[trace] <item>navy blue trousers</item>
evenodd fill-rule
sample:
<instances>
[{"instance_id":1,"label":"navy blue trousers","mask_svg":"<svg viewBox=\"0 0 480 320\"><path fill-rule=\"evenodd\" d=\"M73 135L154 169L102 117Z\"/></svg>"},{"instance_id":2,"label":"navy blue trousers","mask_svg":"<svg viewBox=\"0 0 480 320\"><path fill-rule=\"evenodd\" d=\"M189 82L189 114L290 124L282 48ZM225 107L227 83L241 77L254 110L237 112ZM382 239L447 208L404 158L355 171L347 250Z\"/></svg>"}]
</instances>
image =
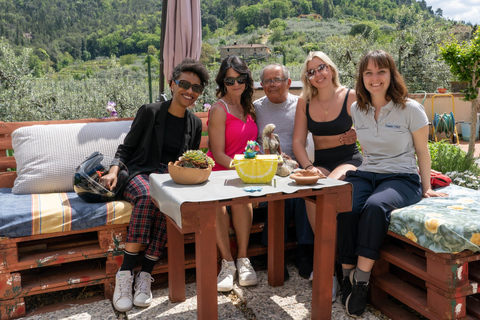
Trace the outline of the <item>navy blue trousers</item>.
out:
<instances>
[{"instance_id":1,"label":"navy blue trousers","mask_svg":"<svg viewBox=\"0 0 480 320\"><path fill-rule=\"evenodd\" d=\"M337 233L339 257L339 263L356 265L358 255L377 261L380 257L379 251L387 233L390 222L391 211L419 202L422 196L422 189L419 176L415 174L384 174L361 171L348 171L344 180L353 184L353 203L351 212L337 214Z\"/></svg>"},{"instance_id":2,"label":"navy blue trousers","mask_svg":"<svg viewBox=\"0 0 480 320\"><path fill-rule=\"evenodd\" d=\"M285 199L285 208L284 212L285 216L285 243L287 240L287 229L290 222L293 218L295 220L295 224L297 240L298 244L314 244L314 235L312 229L310 225L306 211L305 200L301 198L293 198L291 199ZM264 227L262 235L262 244L266 246L268 245L268 215Z\"/></svg>"}]
</instances>

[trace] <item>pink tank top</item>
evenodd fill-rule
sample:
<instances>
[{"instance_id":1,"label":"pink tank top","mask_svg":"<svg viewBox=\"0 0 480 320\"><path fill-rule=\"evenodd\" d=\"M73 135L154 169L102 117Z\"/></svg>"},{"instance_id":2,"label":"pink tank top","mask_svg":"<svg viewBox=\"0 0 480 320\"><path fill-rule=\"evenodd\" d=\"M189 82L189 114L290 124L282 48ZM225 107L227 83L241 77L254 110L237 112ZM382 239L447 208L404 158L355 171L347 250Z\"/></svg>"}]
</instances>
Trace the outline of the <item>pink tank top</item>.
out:
<instances>
[{"instance_id":1,"label":"pink tank top","mask_svg":"<svg viewBox=\"0 0 480 320\"><path fill-rule=\"evenodd\" d=\"M252 140L256 141L258 133L257 125L250 115L247 116L247 120L245 123L241 120L229 113L228 108L225 102L221 100L225 105L224 108L226 112L225 135L225 154L226 154L233 159L235 154L243 154L248 140ZM230 170L216 163L212 171L226 170ZM207 154L215 160L211 151L209 150Z\"/></svg>"}]
</instances>

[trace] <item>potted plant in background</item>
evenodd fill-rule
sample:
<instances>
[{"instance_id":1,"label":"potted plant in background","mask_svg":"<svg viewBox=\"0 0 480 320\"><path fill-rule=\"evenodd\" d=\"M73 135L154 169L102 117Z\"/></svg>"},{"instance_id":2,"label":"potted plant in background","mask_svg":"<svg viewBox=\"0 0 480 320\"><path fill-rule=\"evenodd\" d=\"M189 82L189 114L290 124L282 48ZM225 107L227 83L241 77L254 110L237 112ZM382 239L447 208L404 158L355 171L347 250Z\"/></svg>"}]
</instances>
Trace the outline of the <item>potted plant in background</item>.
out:
<instances>
[{"instance_id":1,"label":"potted plant in background","mask_svg":"<svg viewBox=\"0 0 480 320\"><path fill-rule=\"evenodd\" d=\"M168 165L168 170L171 177L176 183L189 185L202 183L207 180L215 163L213 159L208 156L201 150L188 150L174 163L170 162Z\"/></svg>"},{"instance_id":2,"label":"potted plant in background","mask_svg":"<svg viewBox=\"0 0 480 320\"><path fill-rule=\"evenodd\" d=\"M477 133L477 118L478 108L480 103L478 93L480 85L480 29L473 34L473 39L468 42L459 43L453 36L449 41L445 41L440 48L440 53L442 58L450 67L452 73L460 82L464 81L468 83L467 89L461 91L464 95L461 99L465 101L471 101L470 132L468 154L472 157L475 147L475 141Z\"/></svg>"}]
</instances>

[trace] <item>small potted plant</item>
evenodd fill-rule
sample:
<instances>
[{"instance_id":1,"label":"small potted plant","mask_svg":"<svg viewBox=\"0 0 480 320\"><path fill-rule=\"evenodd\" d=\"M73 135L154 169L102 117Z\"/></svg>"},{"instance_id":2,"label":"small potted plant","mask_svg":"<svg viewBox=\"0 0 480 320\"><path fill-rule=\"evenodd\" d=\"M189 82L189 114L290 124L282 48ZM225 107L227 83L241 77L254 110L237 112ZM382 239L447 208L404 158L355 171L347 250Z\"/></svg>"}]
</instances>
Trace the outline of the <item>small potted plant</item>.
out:
<instances>
[{"instance_id":1,"label":"small potted plant","mask_svg":"<svg viewBox=\"0 0 480 320\"><path fill-rule=\"evenodd\" d=\"M168 170L171 177L177 184L197 184L202 183L207 180L215 163L213 159L208 156L201 150L188 150L174 163L170 162L168 165Z\"/></svg>"}]
</instances>

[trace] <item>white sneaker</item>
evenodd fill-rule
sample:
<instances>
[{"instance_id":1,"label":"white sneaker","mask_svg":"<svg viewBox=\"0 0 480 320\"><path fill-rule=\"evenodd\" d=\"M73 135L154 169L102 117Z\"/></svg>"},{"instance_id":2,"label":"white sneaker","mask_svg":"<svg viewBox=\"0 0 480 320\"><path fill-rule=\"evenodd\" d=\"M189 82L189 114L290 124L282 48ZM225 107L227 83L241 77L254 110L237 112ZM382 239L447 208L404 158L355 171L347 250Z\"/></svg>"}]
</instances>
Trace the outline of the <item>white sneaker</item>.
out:
<instances>
[{"instance_id":1,"label":"white sneaker","mask_svg":"<svg viewBox=\"0 0 480 320\"><path fill-rule=\"evenodd\" d=\"M333 282L332 297L332 301L333 303L336 299L339 287L338 279L337 278L335 274L333 277ZM309 281L312 281L313 279L313 272L312 272L309 278Z\"/></svg>"},{"instance_id":2,"label":"white sneaker","mask_svg":"<svg viewBox=\"0 0 480 320\"><path fill-rule=\"evenodd\" d=\"M253 268L248 258L240 258L238 259L237 260L237 267L239 279L239 284L242 286L247 286L256 285L258 281L257 278L256 273Z\"/></svg>"},{"instance_id":3,"label":"white sneaker","mask_svg":"<svg viewBox=\"0 0 480 320\"><path fill-rule=\"evenodd\" d=\"M123 312L129 311L133 307L132 298L132 290L133 276L130 270L124 271L117 271L116 277L115 288L113 298L113 304L116 310Z\"/></svg>"},{"instance_id":4,"label":"white sneaker","mask_svg":"<svg viewBox=\"0 0 480 320\"><path fill-rule=\"evenodd\" d=\"M237 270L233 261L226 261L224 258L222 261L222 265L221 270L218 276L217 277L217 291L223 292L230 291L233 289L233 281L235 280L236 276L236 272Z\"/></svg>"},{"instance_id":5,"label":"white sneaker","mask_svg":"<svg viewBox=\"0 0 480 320\"><path fill-rule=\"evenodd\" d=\"M148 307L151 303L153 298L151 290L151 284L154 280L149 272L140 272L136 274L135 280L134 291L135 289L133 304L139 307Z\"/></svg>"}]
</instances>

